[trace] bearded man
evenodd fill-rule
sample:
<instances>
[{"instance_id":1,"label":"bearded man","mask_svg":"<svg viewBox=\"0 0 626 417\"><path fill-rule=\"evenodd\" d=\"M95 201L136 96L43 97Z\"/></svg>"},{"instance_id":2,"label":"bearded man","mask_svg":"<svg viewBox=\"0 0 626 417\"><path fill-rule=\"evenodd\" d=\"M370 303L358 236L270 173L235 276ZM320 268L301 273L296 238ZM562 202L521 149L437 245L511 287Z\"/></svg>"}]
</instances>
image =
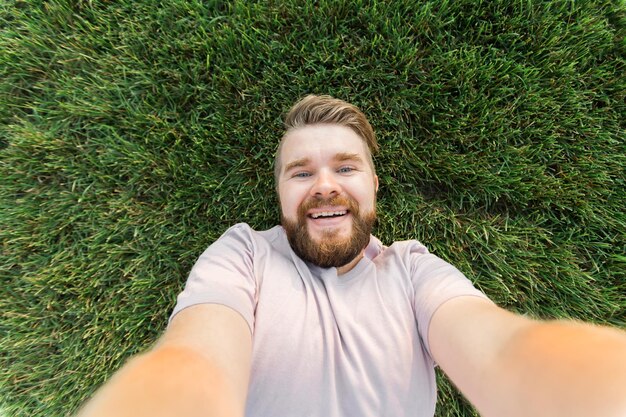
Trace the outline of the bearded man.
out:
<instances>
[{"instance_id":1,"label":"bearded man","mask_svg":"<svg viewBox=\"0 0 626 417\"><path fill-rule=\"evenodd\" d=\"M361 111L349 103L326 96L307 96L295 105L286 117L286 129L275 159L275 180L281 208L281 226L259 232L242 223L230 228L200 256L175 307L167 331L152 350L130 361L83 410L84 416L242 416L253 417L332 416L434 416L436 398L434 366L438 364L484 416L626 416L626 335L618 330L564 322L540 322L506 312L495 305L458 270L432 254L418 241L396 242L387 248L371 234L376 217L377 179L371 154L378 149L372 128Z\"/></svg>"}]
</instances>

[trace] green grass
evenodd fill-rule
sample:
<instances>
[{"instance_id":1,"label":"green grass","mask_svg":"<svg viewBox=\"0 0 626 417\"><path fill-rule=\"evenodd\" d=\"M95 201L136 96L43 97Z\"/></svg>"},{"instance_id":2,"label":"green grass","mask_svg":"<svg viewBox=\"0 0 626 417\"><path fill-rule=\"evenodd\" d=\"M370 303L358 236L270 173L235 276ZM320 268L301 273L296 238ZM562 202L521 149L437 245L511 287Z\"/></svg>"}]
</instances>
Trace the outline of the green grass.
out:
<instances>
[{"instance_id":1,"label":"green grass","mask_svg":"<svg viewBox=\"0 0 626 417\"><path fill-rule=\"evenodd\" d=\"M386 243L415 237L462 270L501 306L536 317L567 317L626 327L626 222L625 59L626 7L622 1L339 1L230 2L190 0L152 1L4 1L0 2L0 330L0 410L10 416L64 416L71 412L130 356L147 348L161 334L191 265L204 248L235 222L245 221L257 228L268 228L278 221L271 166L285 110L305 93L328 93L355 103L368 113L382 148L376 159L380 179L378 236ZM475 413L443 378L437 416L469 416Z\"/></svg>"}]
</instances>

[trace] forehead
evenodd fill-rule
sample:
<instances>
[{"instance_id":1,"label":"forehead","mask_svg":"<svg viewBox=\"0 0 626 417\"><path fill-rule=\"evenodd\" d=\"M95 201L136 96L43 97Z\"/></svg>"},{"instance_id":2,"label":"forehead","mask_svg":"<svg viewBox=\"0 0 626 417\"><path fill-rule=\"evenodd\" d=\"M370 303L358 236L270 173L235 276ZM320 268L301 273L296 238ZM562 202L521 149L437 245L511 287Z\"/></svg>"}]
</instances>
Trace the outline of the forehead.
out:
<instances>
[{"instance_id":1,"label":"forehead","mask_svg":"<svg viewBox=\"0 0 626 417\"><path fill-rule=\"evenodd\" d=\"M340 153L349 153L361 155L364 161L368 160L369 152L364 141L358 134L348 127L338 125L326 124L320 124L295 129L287 133L283 140L280 158L283 166L291 161L299 159L308 158L314 160L322 160L327 158L331 158Z\"/></svg>"}]
</instances>

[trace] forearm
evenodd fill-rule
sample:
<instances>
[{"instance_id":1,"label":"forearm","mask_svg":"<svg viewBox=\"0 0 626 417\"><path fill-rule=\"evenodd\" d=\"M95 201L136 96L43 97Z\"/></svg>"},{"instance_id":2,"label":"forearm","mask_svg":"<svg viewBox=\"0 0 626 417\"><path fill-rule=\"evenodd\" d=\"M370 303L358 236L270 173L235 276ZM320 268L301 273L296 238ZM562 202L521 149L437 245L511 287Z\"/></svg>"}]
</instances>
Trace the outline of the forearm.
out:
<instances>
[{"instance_id":1,"label":"forearm","mask_svg":"<svg viewBox=\"0 0 626 417\"><path fill-rule=\"evenodd\" d=\"M587 416L626 417L626 334L620 330L562 321L558 322L539 322L522 328L510 341L501 352L490 374L484 376L492 389L489 400L483 398L478 408L485 417L494 416Z\"/></svg>"},{"instance_id":2,"label":"forearm","mask_svg":"<svg viewBox=\"0 0 626 417\"><path fill-rule=\"evenodd\" d=\"M137 357L128 362L107 384L103 386L81 411L77 417L134 417L199 416L243 416L245 399L245 393L226 377L224 371L213 364L208 358L189 349L178 347L158 347L148 353Z\"/></svg>"}]
</instances>

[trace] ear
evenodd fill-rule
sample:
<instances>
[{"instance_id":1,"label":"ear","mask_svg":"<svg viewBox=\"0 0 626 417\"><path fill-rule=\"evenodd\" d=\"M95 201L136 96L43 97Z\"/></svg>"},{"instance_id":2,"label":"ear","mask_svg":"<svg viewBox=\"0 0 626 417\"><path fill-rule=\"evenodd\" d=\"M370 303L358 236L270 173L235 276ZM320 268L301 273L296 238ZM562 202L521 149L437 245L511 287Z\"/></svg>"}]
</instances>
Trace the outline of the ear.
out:
<instances>
[{"instance_id":1,"label":"ear","mask_svg":"<svg viewBox=\"0 0 626 417\"><path fill-rule=\"evenodd\" d=\"M379 179L377 175L374 175L374 179L375 191L377 194L379 187Z\"/></svg>"}]
</instances>

